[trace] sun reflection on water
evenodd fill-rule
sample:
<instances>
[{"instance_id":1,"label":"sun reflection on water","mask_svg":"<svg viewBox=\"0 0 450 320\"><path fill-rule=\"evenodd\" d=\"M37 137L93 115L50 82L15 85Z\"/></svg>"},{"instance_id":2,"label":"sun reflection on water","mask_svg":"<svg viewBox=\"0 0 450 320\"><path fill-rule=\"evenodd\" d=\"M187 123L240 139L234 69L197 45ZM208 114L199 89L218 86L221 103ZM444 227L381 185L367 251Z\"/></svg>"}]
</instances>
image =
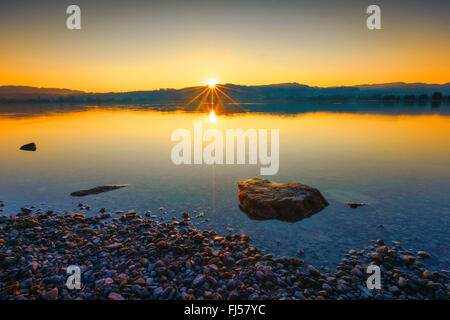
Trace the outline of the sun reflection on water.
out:
<instances>
[{"instance_id":1,"label":"sun reflection on water","mask_svg":"<svg viewBox=\"0 0 450 320\"><path fill-rule=\"evenodd\" d=\"M216 116L214 110L215 109L211 109L211 111L209 117L210 122L215 122L216 120Z\"/></svg>"}]
</instances>

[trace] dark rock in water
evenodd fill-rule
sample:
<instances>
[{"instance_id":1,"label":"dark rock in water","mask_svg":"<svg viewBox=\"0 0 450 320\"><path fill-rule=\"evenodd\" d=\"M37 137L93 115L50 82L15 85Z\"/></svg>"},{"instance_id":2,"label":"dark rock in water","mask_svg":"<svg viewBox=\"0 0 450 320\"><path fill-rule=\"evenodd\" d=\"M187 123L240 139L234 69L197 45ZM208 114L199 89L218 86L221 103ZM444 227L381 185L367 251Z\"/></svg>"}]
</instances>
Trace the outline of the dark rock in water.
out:
<instances>
[{"instance_id":1,"label":"dark rock in water","mask_svg":"<svg viewBox=\"0 0 450 320\"><path fill-rule=\"evenodd\" d=\"M181 213L184 219L190 218L189 217L189 213L184 211Z\"/></svg>"},{"instance_id":2,"label":"dark rock in water","mask_svg":"<svg viewBox=\"0 0 450 320\"><path fill-rule=\"evenodd\" d=\"M26 215L30 214L32 213L32 209L24 207L25 208L21 208L21 212Z\"/></svg>"},{"instance_id":3,"label":"dark rock in water","mask_svg":"<svg viewBox=\"0 0 450 320\"><path fill-rule=\"evenodd\" d=\"M238 182L239 192L239 208L248 215L250 219L259 220L277 219L282 221L295 222L309 217L322 210L330 204L327 201L317 189L303 184L294 182L285 184L275 183L266 179L255 178Z\"/></svg>"},{"instance_id":4,"label":"dark rock in water","mask_svg":"<svg viewBox=\"0 0 450 320\"><path fill-rule=\"evenodd\" d=\"M20 150L29 151L36 151L37 147L36 149L36 145L33 141L33 143L31 143L24 145L20 147Z\"/></svg>"},{"instance_id":5,"label":"dark rock in water","mask_svg":"<svg viewBox=\"0 0 450 320\"><path fill-rule=\"evenodd\" d=\"M307 268L308 273L313 276L320 276L320 271L317 270L314 266L310 265L308 265Z\"/></svg>"},{"instance_id":6,"label":"dark rock in water","mask_svg":"<svg viewBox=\"0 0 450 320\"><path fill-rule=\"evenodd\" d=\"M369 204L365 203L361 203L353 202L346 202L347 205L351 208L356 208L361 206L365 206Z\"/></svg>"},{"instance_id":7,"label":"dark rock in water","mask_svg":"<svg viewBox=\"0 0 450 320\"><path fill-rule=\"evenodd\" d=\"M418 251L418 254L419 258L424 259L426 259L431 257L430 254L424 251Z\"/></svg>"},{"instance_id":8,"label":"dark rock in water","mask_svg":"<svg viewBox=\"0 0 450 320\"><path fill-rule=\"evenodd\" d=\"M120 185L113 185L99 186L91 189L85 190L76 191L71 193L70 196L77 197L83 197L88 195L97 194L114 190L122 188L129 186L128 184L124 184Z\"/></svg>"}]
</instances>

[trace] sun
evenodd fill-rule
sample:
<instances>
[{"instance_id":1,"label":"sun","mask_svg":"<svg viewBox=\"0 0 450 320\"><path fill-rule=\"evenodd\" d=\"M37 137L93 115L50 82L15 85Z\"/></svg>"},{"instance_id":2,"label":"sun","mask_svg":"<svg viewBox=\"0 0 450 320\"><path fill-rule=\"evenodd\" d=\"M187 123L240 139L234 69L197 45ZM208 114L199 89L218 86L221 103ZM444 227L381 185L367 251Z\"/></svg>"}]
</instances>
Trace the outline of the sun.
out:
<instances>
[{"instance_id":1,"label":"sun","mask_svg":"<svg viewBox=\"0 0 450 320\"><path fill-rule=\"evenodd\" d=\"M215 88L215 87L217 83L217 81L213 79L209 80L207 84L209 87L210 88Z\"/></svg>"}]
</instances>

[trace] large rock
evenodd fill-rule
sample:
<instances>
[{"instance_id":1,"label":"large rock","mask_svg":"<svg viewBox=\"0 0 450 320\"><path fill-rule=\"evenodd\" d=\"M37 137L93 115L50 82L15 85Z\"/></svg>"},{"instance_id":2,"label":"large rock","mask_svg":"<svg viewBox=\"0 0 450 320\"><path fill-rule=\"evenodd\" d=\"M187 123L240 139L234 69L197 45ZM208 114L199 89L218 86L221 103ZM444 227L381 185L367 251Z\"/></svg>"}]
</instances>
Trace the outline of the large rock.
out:
<instances>
[{"instance_id":1,"label":"large rock","mask_svg":"<svg viewBox=\"0 0 450 320\"><path fill-rule=\"evenodd\" d=\"M97 194L114 190L126 187L129 185L127 184L124 184L120 185L111 185L99 186L91 189L85 190L81 190L73 192L70 195L74 197L83 197L88 195Z\"/></svg>"},{"instance_id":2,"label":"large rock","mask_svg":"<svg viewBox=\"0 0 450 320\"><path fill-rule=\"evenodd\" d=\"M36 145L33 141L32 143L27 144L20 147L20 150L27 151L36 151L37 147L36 149Z\"/></svg>"},{"instance_id":3,"label":"large rock","mask_svg":"<svg viewBox=\"0 0 450 320\"><path fill-rule=\"evenodd\" d=\"M259 220L277 219L282 221L295 222L311 216L316 213L322 210L330 204L327 201L317 189L300 183L293 182L285 184L275 183L266 179L255 178L238 182L239 192L239 208L252 219Z\"/></svg>"}]
</instances>

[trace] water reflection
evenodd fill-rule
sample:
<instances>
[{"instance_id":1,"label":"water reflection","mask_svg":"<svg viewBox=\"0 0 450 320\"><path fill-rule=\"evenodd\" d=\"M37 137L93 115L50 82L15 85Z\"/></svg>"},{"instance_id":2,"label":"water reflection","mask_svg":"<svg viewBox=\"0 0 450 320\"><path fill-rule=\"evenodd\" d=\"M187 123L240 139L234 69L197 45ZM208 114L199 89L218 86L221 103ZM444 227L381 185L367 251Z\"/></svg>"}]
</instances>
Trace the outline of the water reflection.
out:
<instances>
[{"instance_id":1,"label":"water reflection","mask_svg":"<svg viewBox=\"0 0 450 320\"><path fill-rule=\"evenodd\" d=\"M373 101L341 103L343 102L333 103L320 102L314 103L309 102L287 103L227 103L220 106L216 100L214 110L216 114L237 115L244 113L265 113L281 115L293 115L301 113L316 112L357 113L384 114L389 115L401 114L405 115L428 114L433 114L450 115L450 104L439 101L420 101L386 102ZM211 111L211 103L206 101L200 104L185 104L181 103L161 104L93 105L79 104L56 104L24 103L4 104L0 103L0 117L31 117L90 110L94 109L111 110L117 109L134 110L150 110L164 112L194 112L203 113Z\"/></svg>"},{"instance_id":2,"label":"water reflection","mask_svg":"<svg viewBox=\"0 0 450 320\"><path fill-rule=\"evenodd\" d=\"M258 112L217 114L218 122L209 122L209 113L179 112L179 106L70 106L39 106L34 105L0 105L0 196L6 201L5 214L14 213L25 205L36 205L41 207L77 211L77 203L69 196L72 191L107 184L131 184L128 188L82 199L92 205L92 214L105 206L109 211L134 209L141 214L149 208L158 215L158 208L164 206L173 216L185 211L205 212L206 224L194 219L199 228L215 229L224 235L228 228L248 234L257 246L282 255L295 255L298 248L305 250L307 263L335 265L342 256L341 251L369 245L371 239L398 240L407 248L426 250L432 254L431 264L439 268L447 267L450 261L448 232L450 219L450 205L448 194L450 183L450 118L446 104L438 108L399 105L390 109L382 104L309 106L286 104L254 104L245 107ZM269 179L279 182L298 181L318 188L330 203L329 207L310 218L294 224L272 221L252 221L238 209L236 182L259 175L259 167L251 165L174 165L170 159L172 131L178 128L192 128L194 120L202 120L205 128L280 129L280 172ZM27 153L19 150L19 146L32 141L37 142L37 152ZM346 205L346 201L370 203L355 210ZM381 223L386 228L377 228Z\"/></svg>"}]
</instances>

